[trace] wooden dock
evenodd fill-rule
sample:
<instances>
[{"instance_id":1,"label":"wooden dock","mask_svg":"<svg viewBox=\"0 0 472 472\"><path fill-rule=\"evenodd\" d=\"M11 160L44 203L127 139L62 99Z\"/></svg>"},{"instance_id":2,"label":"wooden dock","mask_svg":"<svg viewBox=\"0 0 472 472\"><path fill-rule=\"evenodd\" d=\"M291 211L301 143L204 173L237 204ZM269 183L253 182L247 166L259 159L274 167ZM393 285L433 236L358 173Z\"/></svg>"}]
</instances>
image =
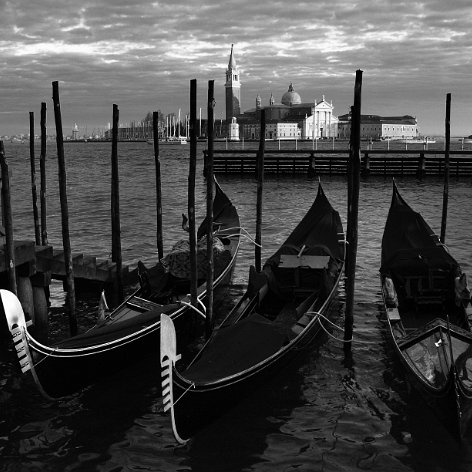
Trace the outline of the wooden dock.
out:
<instances>
[{"instance_id":1,"label":"wooden dock","mask_svg":"<svg viewBox=\"0 0 472 472\"><path fill-rule=\"evenodd\" d=\"M45 287L50 284L51 279L64 281L66 277L63 249L55 249L50 245L42 246L36 245L34 241L24 240L18 240L14 242L15 252L15 265L18 276L30 278L33 285ZM117 273L116 263L108 259L100 259L96 257L79 253L72 256L74 278L77 288L85 290L113 287L116 281ZM130 271L128 266L122 266L122 278L129 284L138 281L134 271ZM4 249L0 245L0 278L8 269Z\"/></svg>"},{"instance_id":2,"label":"wooden dock","mask_svg":"<svg viewBox=\"0 0 472 472\"><path fill-rule=\"evenodd\" d=\"M364 176L372 175L389 176L412 176L420 177L444 175L444 151L432 150L361 150L361 171ZM346 175L349 155L349 150L266 150L264 154L264 172L268 174L282 175ZM214 172L222 174L254 174L256 170L256 160L257 150L214 150ZM449 151L450 175L454 177L472 177L472 151ZM203 150L205 157L208 150Z\"/></svg>"}]
</instances>

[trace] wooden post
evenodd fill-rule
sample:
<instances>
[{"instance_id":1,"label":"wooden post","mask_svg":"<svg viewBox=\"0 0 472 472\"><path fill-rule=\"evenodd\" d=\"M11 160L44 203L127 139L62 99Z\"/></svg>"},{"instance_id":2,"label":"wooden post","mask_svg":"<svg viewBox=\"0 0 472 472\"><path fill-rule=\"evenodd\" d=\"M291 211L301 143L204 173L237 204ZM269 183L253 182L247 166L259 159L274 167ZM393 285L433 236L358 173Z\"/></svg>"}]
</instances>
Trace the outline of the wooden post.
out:
<instances>
[{"instance_id":1,"label":"wooden post","mask_svg":"<svg viewBox=\"0 0 472 472\"><path fill-rule=\"evenodd\" d=\"M159 154L159 145L158 126L159 112L153 112L153 138L155 162L156 184L156 202L157 222L157 226L156 230L157 234L157 242L158 256L160 261L164 257L163 250L162 216L162 199L161 176Z\"/></svg>"},{"instance_id":2,"label":"wooden post","mask_svg":"<svg viewBox=\"0 0 472 472\"><path fill-rule=\"evenodd\" d=\"M34 127L34 112L29 112L30 134L30 157L31 179L32 199L33 211L35 238L36 245L41 245L41 239L39 221L39 215L37 203L37 194L36 179L35 160L34 137L35 136Z\"/></svg>"},{"instance_id":3,"label":"wooden post","mask_svg":"<svg viewBox=\"0 0 472 472\"><path fill-rule=\"evenodd\" d=\"M348 261L348 270L346 282L346 305L344 338L345 342L345 352L350 354L353 329L353 312L355 285L355 279L357 252L358 234L358 209L360 182L360 131L361 107L362 71L357 69L356 76L354 99L354 104L351 123L350 160L351 180L352 184L348 211L348 234L347 232L348 249L347 253Z\"/></svg>"},{"instance_id":4,"label":"wooden post","mask_svg":"<svg viewBox=\"0 0 472 472\"><path fill-rule=\"evenodd\" d=\"M425 155L425 153L424 152L420 152L418 164L417 175L417 177L421 179L424 177L426 168Z\"/></svg>"},{"instance_id":5,"label":"wooden post","mask_svg":"<svg viewBox=\"0 0 472 472\"><path fill-rule=\"evenodd\" d=\"M309 160L307 176L310 178L311 178L315 177L316 173L315 165L316 166L315 160L314 151L311 151L309 156Z\"/></svg>"},{"instance_id":6,"label":"wooden post","mask_svg":"<svg viewBox=\"0 0 472 472\"><path fill-rule=\"evenodd\" d=\"M368 151L365 151L364 154L364 164L363 175L365 176L369 176L370 174L370 157Z\"/></svg>"},{"instance_id":7,"label":"wooden post","mask_svg":"<svg viewBox=\"0 0 472 472\"><path fill-rule=\"evenodd\" d=\"M209 151L206 164L207 168L206 180L207 200L207 262L207 274L206 289L207 293L206 312L206 337L209 338L213 329L214 320L213 311L213 283L214 275L213 240L213 201L214 197L213 188L214 181L213 172L213 133L209 139ZM214 79L208 82L208 120L212 122L214 113L215 102L214 97ZM210 147L210 141L212 142Z\"/></svg>"},{"instance_id":8,"label":"wooden post","mask_svg":"<svg viewBox=\"0 0 472 472\"><path fill-rule=\"evenodd\" d=\"M448 93L446 97L446 108L445 131L445 151L444 174L443 206L442 212L441 233L440 239L443 244L445 244L446 236L447 216L448 208L449 184L450 162L450 158L449 154L450 150L450 121L451 99L451 93Z\"/></svg>"},{"instance_id":9,"label":"wooden post","mask_svg":"<svg viewBox=\"0 0 472 472\"><path fill-rule=\"evenodd\" d=\"M258 273L262 270L262 227L262 215L263 193L264 171L265 132L266 126L265 114L265 110L261 108L260 123L260 133L259 148L257 156L257 192L256 215L255 256L255 268Z\"/></svg>"},{"instance_id":10,"label":"wooden post","mask_svg":"<svg viewBox=\"0 0 472 472\"><path fill-rule=\"evenodd\" d=\"M67 188L63 140L62 121L59 97L58 81L52 82L53 92L53 98L56 133L56 140L58 157L59 179L59 184L61 207L62 235L63 242L66 282L67 298L69 309L69 323L71 336L77 335L77 322L75 310L75 289L70 239L69 230L69 220L67 194Z\"/></svg>"},{"instance_id":11,"label":"wooden post","mask_svg":"<svg viewBox=\"0 0 472 472\"><path fill-rule=\"evenodd\" d=\"M346 167L347 181L347 218L346 239L349 234L351 221L350 214L350 210L352 207L353 180L353 161L350 156L352 144L353 122L354 106L350 106L350 111L351 129L349 154ZM350 261L346 253L344 270L346 275L346 277L349 272L349 265Z\"/></svg>"},{"instance_id":12,"label":"wooden post","mask_svg":"<svg viewBox=\"0 0 472 472\"><path fill-rule=\"evenodd\" d=\"M41 219L41 245L48 245L47 222L47 210L46 195L47 191L46 178L46 143L47 139L46 122L46 103L42 102L41 105L41 117L40 119L41 135L40 169L40 197Z\"/></svg>"},{"instance_id":13,"label":"wooden post","mask_svg":"<svg viewBox=\"0 0 472 472\"><path fill-rule=\"evenodd\" d=\"M118 160L117 144L118 140L119 114L119 110L117 105L113 103L113 118L112 141L111 170L111 176L112 180L111 185L111 208L112 230L112 261L116 263L116 285L119 303L123 300L122 262L121 245L120 209L119 200L119 183Z\"/></svg>"},{"instance_id":14,"label":"wooden post","mask_svg":"<svg viewBox=\"0 0 472 472\"><path fill-rule=\"evenodd\" d=\"M188 182L188 209L189 231L190 259L190 292L191 302L194 307L198 309L197 290L198 279L197 262L197 248L195 214L195 189L196 167L197 154L196 149L195 129L191 129L190 148L190 162ZM190 81L190 94L191 122L193 117L194 109L196 103L197 89L197 82L195 78ZM194 128L192 124L190 128Z\"/></svg>"},{"instance_id":15,"label":"wooden post","mask_svg":"<svg viewBox=\"0 0 472 472\"><path fill-rule=\"evenodd\" d=\"M3 141L0 141L0 163L1 169L2 187L1 191L2 195L2 211L4 220L5 232L5 253L6 261L8 261L8 289L17 295L16 269L15 262L15 255L13 235L13 227L10 190L9 173L9 169L6 160Z\"/></svg>"}]
</instances>

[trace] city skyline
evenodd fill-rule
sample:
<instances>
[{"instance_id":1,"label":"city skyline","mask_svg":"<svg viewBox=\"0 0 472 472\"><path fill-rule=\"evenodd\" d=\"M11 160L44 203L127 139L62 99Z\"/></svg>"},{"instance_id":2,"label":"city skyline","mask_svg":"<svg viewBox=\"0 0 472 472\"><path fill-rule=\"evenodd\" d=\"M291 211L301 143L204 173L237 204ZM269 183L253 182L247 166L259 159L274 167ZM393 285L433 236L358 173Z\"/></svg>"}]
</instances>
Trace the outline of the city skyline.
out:
<instances>
[{"instance_id":1,"label":"city skyline","mask_svg":"<svg viewBox=\"0 0 472 472\"><path fill-rule=\"evenodd\" d=\"M139 0L131 4L107 0L74 2L66 0L60 6L49 0L32 3L6 0L2 9L0 48L3 68L0 77L0 136L29 132L29 112L35 112L35 132L39 133L40 104L46 102L48 109L48 134L55 131L51 83L58 80L64 134L70 134L75 123L82 129L104 129L112 120L112 106L118 104L121 122L139 121L149 112L160 110L165 114L189 111L189 80L196 78L198 82L198 106L205 118L208 80L215 80L215 119L225 119L225 75L232 43L241 76L241 111L254 108L257 94L261 96L263 105L268 105L271 93L278 103L291 82L304 101L320 100L323 95L333 103L335 116L346 114L352 104L356 69L363 69L362 114L411 115L417 117L420 134L444 135L446 93L451 93L451 136L472 135L471 111L472 99L469 85L472 7L464 0L419 2L378 1L373 5L366 0L355 3L340 0L290 3L274 1L269 6L243 0L236 3L194 0L150 3Z\"/></svg>"}]
</instances>

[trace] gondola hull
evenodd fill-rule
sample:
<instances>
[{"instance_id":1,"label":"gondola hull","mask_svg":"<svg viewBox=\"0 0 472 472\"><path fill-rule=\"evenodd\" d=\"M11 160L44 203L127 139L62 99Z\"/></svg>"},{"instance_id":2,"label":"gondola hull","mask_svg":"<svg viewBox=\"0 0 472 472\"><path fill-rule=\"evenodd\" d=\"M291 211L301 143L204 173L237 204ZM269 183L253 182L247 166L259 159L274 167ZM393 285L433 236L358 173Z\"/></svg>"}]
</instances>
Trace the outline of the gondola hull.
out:
<instances>
[{"instance_id":1,"label":"gondola hull","mask_svg":"<svg viewBox=\"0 0 472 472\"><path fill-rule=\"evenodd\" d=\"M141 286L119 306L101 319L89 331L50 346L42 344L32 336L27 327L25 316L17 298L10 292L2 290L1 295L8 326L12 334L22 370L25 374L30 375L43 395L51 399L63 397L149 357L160 341L160 315L165 313L174 320L179 333L181 347L196 335L195 328L201 328L204 315L200 308L191 308L188 279L171 276L161 260L157 266L156 275L151 271L143 271L141 275ZM214 235L218 239L220 259L214 282L215 300L220 300L224 295L233 273L240 241L240 226L238 213L215 179L216 190L213 209L215 216ZM206 281L200 280L198 288L198 298L202 306L206 298ZM179 270L184 271L182 251L176 257ZM198 238L204 238L206 231L205 220L198 230Z\"/></svg>"},{"instance_id":2,"label":"gondola hull","mask_svg":"<svg viewBox=\"0 0 472 472\"><path fill-rule=\"evenodd\" d=\"M213 334L195 359L182 371L176 368L178 357L175 347L176 341L172 322L162 315L161 361L163 384L163 399L165 411L170 410L175 438L180 442L185 442L201 429L271 378L280 374L324 337L331 304L336 294L343 268L345 249L345 239L339 214L331 207L320 185L316 199L309 211L283 244L266 262L261 272L251 269L246 293Z\"/></svg>"},{"instance_id":3,"label":"gondola hull","mask_svg":"<svg viewBox=\"0 0 472 472\"><path fill-rule=\"evenodd\" d=\"M175 418L176 428L180 437L187 439L192 437L199 431L226 412L234 405L250 395L262 385L276 377L282 375L285 369L291 367L311 352L314 346L325 338L326 334L319 321L315 321L309 329L292 344L283 349L270 358L261 363L258 367L239 374L231 378L209 384L194 384L180 375L178 370L174 370L174 399L180 399L175 411ZM322 314L328 314L334 295L334 291L323 308Z\"/></svg>"},{"instance_id":4,"label":"gondola hull","mask_svg":"<svg viewBox=\"0 0 472 472\"><path fill-rule=\"evenodd\" d=\"M401 197L394 183L392 202L386 224L382 244L381 284L390 337L409 383L419 394L454 438L459 441L469 433L472 413L472 333L469 319L471 314L470 291L460 267L421 216L412 210Z\"/></svg>"}]
</instances>

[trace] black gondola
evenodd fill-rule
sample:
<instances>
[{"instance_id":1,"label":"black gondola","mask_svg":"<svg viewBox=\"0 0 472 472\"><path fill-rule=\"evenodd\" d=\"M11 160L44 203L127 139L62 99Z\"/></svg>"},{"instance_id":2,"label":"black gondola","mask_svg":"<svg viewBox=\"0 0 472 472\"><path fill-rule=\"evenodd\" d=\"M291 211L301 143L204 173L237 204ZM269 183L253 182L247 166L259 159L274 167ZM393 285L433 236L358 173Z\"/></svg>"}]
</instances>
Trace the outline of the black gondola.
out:
<instances>
[{"instance_id":1,"label":"black gondola","mask_svg":"<svg viewBox=\"0 0 472 472\"><path fill-rule=\"evenodd\" d=\"M16 348L22 371L31 374L41 393L48 398L59 398L75 392L88 385L148 356L159 344L160 315L165 312L183 331L197 323L190 322L193 316L201 319L204 315L200 308L194 309L190 306L188 255L188 238L176 244L171 252L149 271L139 264L140 287L118 307L98 320L95 326L83 333L52 345L43 345L30 332L26 318L18 298L8 290L0 290L5 316ZM237 211L215 179L215 195L213 207L214 229L215 289L229 283L235 263L240 241L240 223ZM206 276L204 270L207 224L204 220L197 231L198 246L197 255L199 261L198 299L202 305L206 295Z\"/></svg>"},{"instance_id":2,"label":"black gondola","mask_svg":"<svg viewBox=\"0 0 472 472\"><path fill-rule=\"evenodd\" d=\"M459 440L466 434L472 411L472 347L470 291L467 287L467 280L459 265L419 213L415 212L401 197L394 181L392 199L383 236L380 276L390 335L396 352L404 368L410 383L433 409L453 436Z\"/></svg>"},{"instance_id":3,"label":"black gondola","mask_svg":"<svg viewBox=\"0 0 472 472\"><path fill-rule=\"evenodd\" d=\"M343 268L345 252L345 240L340 216L331 206L320 184L316 198L309 211L280 248L268 260L259 274L251 267L247 291L238 303L214 332L203 348L183 372L176 370L175 363L181 357L177 355L175 331L172 321L163 314L161 324L161 361L164 410L170 410L175 438L180 442L185 442L197 431L232 405L242 397L255 389L258 383L277 373L302 352L312 345L315 339L323 333L323 321L337 290Z\"/></svg>"}]
</instances>

